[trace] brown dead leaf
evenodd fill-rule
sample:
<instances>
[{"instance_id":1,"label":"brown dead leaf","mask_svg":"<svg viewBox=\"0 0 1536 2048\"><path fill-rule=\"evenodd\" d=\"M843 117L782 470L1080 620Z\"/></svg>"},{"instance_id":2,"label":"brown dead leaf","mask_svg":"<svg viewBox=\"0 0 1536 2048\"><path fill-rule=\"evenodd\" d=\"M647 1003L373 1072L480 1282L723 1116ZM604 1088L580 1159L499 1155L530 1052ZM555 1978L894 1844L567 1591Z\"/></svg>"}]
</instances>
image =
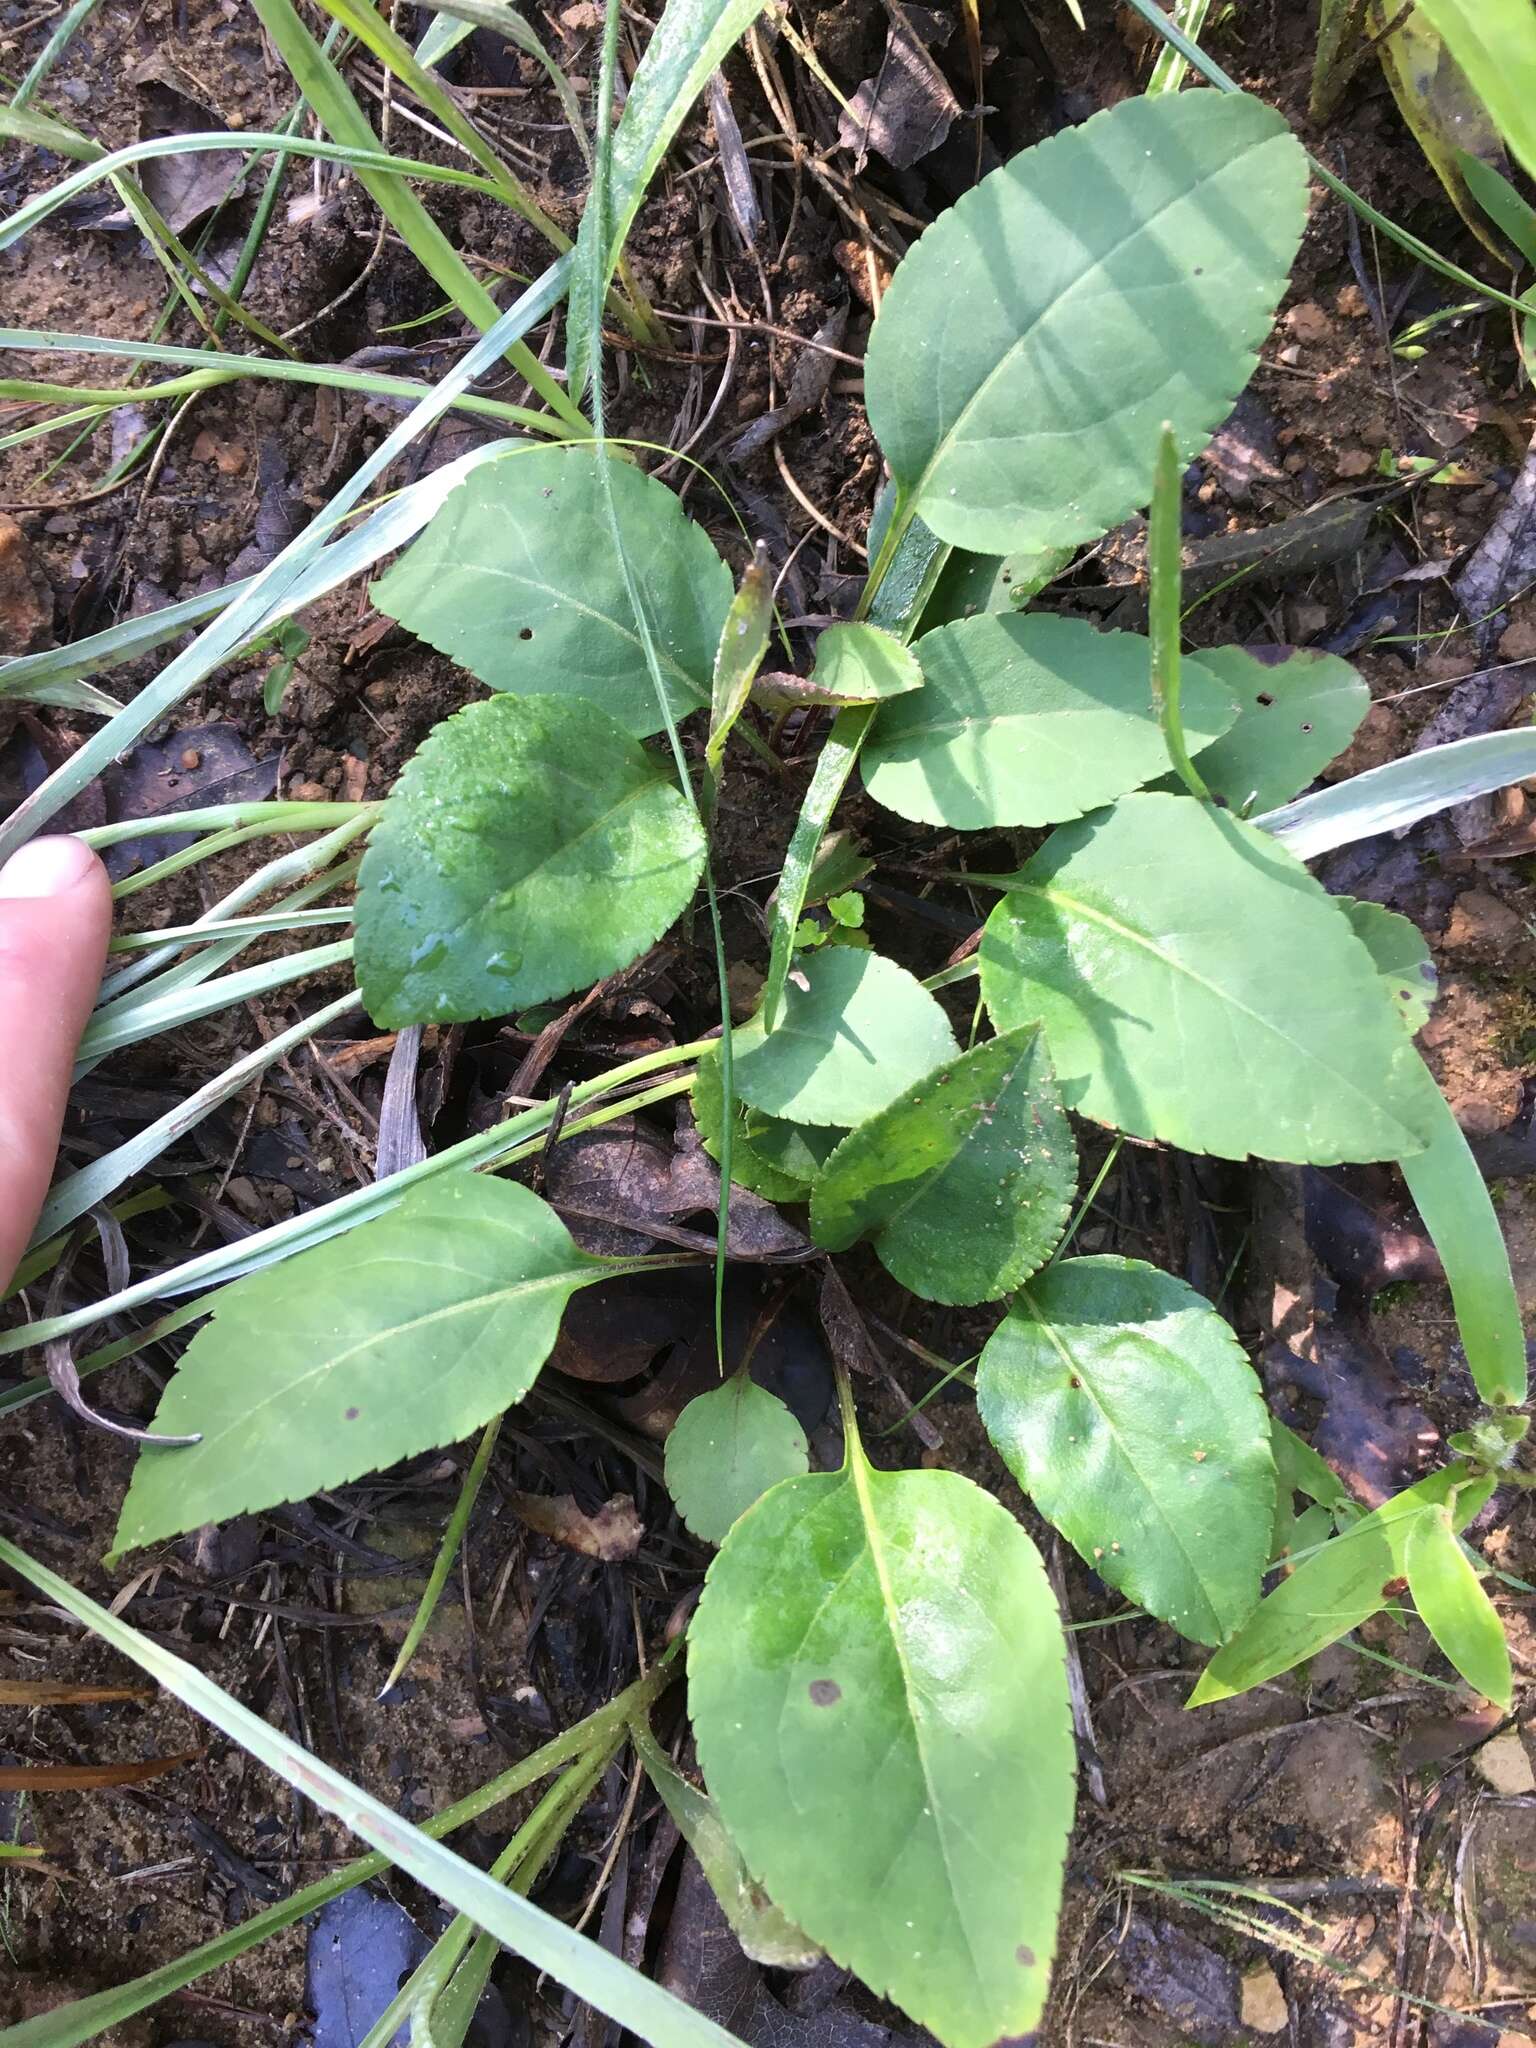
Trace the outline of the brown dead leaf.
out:
<instances>
[{"instance_id":1,"label":"brown dead leaf","mask_svg":"<svg viewBox=\"0 0 1536 2048\"><path fill-rule=\"evenodd\" d=\"M154 1697L154 1687L102 1687L24 1680L0 1680L0 1706L40 1707L79 1704L94 1704Z\"/></svg>"},{"instance_id":2,"label":"brown dead leaf","mask_svg":"<svg viewBox=\"0 0 1536 2048\"><path fill-rule=\"evenodd\" d=\"M644 1528L631 1496L622 1493L613 1497L590 1516L582 1511L571 1494L548 1496L517 1492L507 1495L508 1504L525 1526L580 1553L605 1562L620 1562L635 1556Z\"/></svg>"},{"instance_id":3,"label":"brown dead leaf","mask_svg":"<svg viewBox=\"0 0 1536 2048\"><path fill-rule=\"evenodd\" d=\"M204 1752L194 1750L173 1756L129 1762L86 1765L26 1765L0 1766L0 1792L45 1793L68 1790L108 1789L141 1783L160 1777L185 1764L197 1760Z\"/></svg>"},{"instance_id":4,"label":"brown dead leaf","mask_svg":"<svg viewBox=\"0 0 1536 2048\"><path fill-rule=\"evenodd\" d=\"M910 8L889 26L887 48L877 74L862 81L839 120L839 143L856 152L856 169L861 170L870 148L898 168L909 168L943 143L962 108L923 40L945 42L953 26L951 18L927 9Z\"/></svg>"}]
</instances>

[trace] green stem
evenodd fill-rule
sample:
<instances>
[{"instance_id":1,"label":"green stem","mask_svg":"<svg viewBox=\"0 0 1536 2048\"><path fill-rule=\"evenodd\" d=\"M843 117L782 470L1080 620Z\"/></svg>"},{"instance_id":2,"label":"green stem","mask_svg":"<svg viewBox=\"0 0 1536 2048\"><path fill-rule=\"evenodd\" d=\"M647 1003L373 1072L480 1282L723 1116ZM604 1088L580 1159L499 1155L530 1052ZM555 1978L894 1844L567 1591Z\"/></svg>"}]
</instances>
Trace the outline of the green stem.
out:
<instances>
[{"instance_id":1,"label":"green stem","mask_svg":"<svg viewBox=\"0 0 1536 2048\"><path fill-rule=\"evenodd\" d=\"M126 1312L155 1299L217 1284L293 1250L304 1249L395 1207L409 1188L444 1171L500 1165L531 1152L553 1120L560 1103L555 1098L472 1136L381 1182L353 1190L316 1209L205 1253L163 1274L150 1276L96 1302L55 1317L0 1332L0 1356L21 1351ZM692 1064L719 1041L709 1037L644 1056L574 1087L566 1099L568 1107L579 1106L665 1068ZM690 1079L682 1075L644 1095L634 1094L593 1114L594 1124L625 1114L647 1102L684 1091Z\"/></svg>"},{"instance_id":2,"label":"green stem","mask_svg":"<svg viewBox=\"0 0 1536 2048\"><path fill-rule=\"evenodd\" d=\"M1181 478L1178 453L1171 426L1165 425L1161 433L1149 526L1148 555L1150 584L1149 625L1151 644L1151 682L1153 702L1171 762L1192 795L1209 803L1211 793L1194 767L1187 748L1181 716L1181 660L1180 629L1182 586Z\"/></svg>"},{"instance_id":3,"label":"green stem","mask_svg":"<svg viewBox=\"0 0 1536 2048\"><path fill-rule=\"evenodd\" d=\"M83 830L77 836L96 849L143 837L172 835L260 825L270 832L329 830L369 814L382 813L382 802L307 802L278 800L216 806L133 819Z\"/></svg>"}]
</instances>

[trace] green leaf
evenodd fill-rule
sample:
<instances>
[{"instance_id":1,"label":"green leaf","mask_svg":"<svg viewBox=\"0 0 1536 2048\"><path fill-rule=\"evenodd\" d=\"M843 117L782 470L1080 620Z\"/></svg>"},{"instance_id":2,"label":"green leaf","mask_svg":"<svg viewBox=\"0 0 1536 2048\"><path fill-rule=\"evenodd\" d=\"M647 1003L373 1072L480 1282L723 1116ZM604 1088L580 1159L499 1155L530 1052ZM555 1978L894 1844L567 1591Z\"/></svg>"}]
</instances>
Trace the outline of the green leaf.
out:
<instances>
[{"instance_id":1,"label":"green leaf","mask_svg":"<svg viewBox=\"0 0 1536 2048\"><path fill-rule=\"evenodd\" d=\"M1271 1544L1271 1561L1281 1561L1327 1538L1357 1511L1357 1506L1334 1473L1311 1446L1273 1415L1269 1416L1276 1477L1275 1523ZM1297 1515L1294 1496L1299 1493L1312 1504Z\"/></svg>"},{"instance_id":2,"label":"green leaf","mask_svg":"<svg viewBox=\"0 0 1536 2048\"><path fill-rule=\"evenodd\" d=\"M1450 1507L1441 1507L1414 1519L1403 1546L1403 1570L1414 1605L1441 1651L1470 1686L1508 1714L1512 1705L1512 1670L1502 1623L1453 1529Z\"/></svg>"},{"instance_id":3,"label":"green leaf","mask_svg":"<svg viewBox=\"0 0 1536 2048\"><path fill-rule=\"evenodd\" d=\"M1193 1641L1215 1645L1229 1638L1256 1608L1270 1552L1277 1486L1267 1411L1254 1370L1226 1321L1205 1299L1175 1277L1142 1262L1106 1255L1060 1261L1029 1281L983 1350L977 1371L978 1408L987 1431L1019 1483L1101 1577Z\"/></svg>"},{"instance_id":4,"label":"green leaf","mask_svg":"<svg viewBox=\"0 0 1536 2048\"><path fill-rule=\"evenodd\" d=\"M869 416L907 510L915 510L941 539L984 554L1065 546L1095 538L1148 500L1158 428L1170 421L1186 460L1205 444L1247 382L1283 291L1306 219L1306 157L1278 114L1251 97L1198 92L1131 99L1028 150L984 179L926 231L897 270L870 338L865 375Z\"/></svg>"},{"instance_id":5,"label":"green leaf","mask_svg":"<svg viewBox=\"0 0 1536 2048\"><path fill-rule=\"evenodd\" d=\"M685 1524L700 1540L718 1545L732 1526L773 1484L806 1474L810 1460L803 1427L780 1398L756 1384L746 1371L739 1370L723 1383L688 1402L665 1441L665 1482Z\"/></svg>"},{"instance_id":6,"label":"green leaf","mask_svg":"<svg viewBox=\"0 0 1536 2048\"><path fill-rule=\"evenodd\" d=\"M566 352L569 391L579 401L590 379L601 336L594 331L593 308L600 308L645 193L682 121L725 55L759 15L764 0L668 0L628 88L623 111L613 138L605 206L586 210L578 236Z\"/></svg>"},{"instance_id":7,"label":"green leaf","mask_svg":"<svg viewBox=\"0 0 1536 2048\"><path fill-rule=\"evenodd\" d=\"M467 707L437 727L411 760L388 801L361 865L357 907L356 965L361 990L373 1019L386 1028L422 1021L492 1017L586 986L630 963L682 913L692 896L705 858L702 828L690 800L669 781L663 765L594 705L575 699L504 696Z\"/></svg>"},{"instance_id":8,"label":"green leaf","mask_svg":"<svg viewBox=\"0 0 1536 2048\"><path fill-rule=\"evenodd\" d=\"M1418 0L1421 13L1440 34L1527 173L1536 176L1536 13L1526 0Z\"/></svg>"},{"instance_id":9,"label":"green leaf","mask_svg":"<svg viewBox=\"0 0 1536 2048\"><path fill-rule=\"evenodd\" d=\"M1170 759L1152 706L1149 642L1137 635L1098 632L1085 622L1044 614L987 614L927 633L916 646L926 685L919 695L883 706L864 750L861 774L874 800L908 819L967 830L1052 823L1077 817L1166 772ZM1191 662L1187 666L1184 717L1196 749L1223 733L1237 715L1229 691Z\"/></svg>"},{"instance_id":10,"label":"green leaf","mask_svg":"<svg viewBox=\"0 0 1536 2048\"><path fill-rule=\"evenodd\" d=\"M392 1211L332 1241L231 1284L211 1298L212 1320L194 1337L157 1409L156 1432L202 1436L190 1449L140 1453L114 1539L113 1557L187 1530L313 1494L476 1432L526 1393L553 1345L565 1304L574 1291L614 1272L613 1264L581 1253L553 1209L519 1184L460 1171L413 1187Z\"/></svg>"},{"instance_id":11,"label":"green leaf","mask_svg":"<svg viewBox=\"0 0 1536 2048\"><path fill-rule=\"evenodd\" d=\"M1471 1480L1466 1465L1452 1465L1416 1484L1353 1523L1303 1561L1268 1594L1244 1628L1213 1657L1186 1704L1193 1707L1236 1696L1293 1668L1339 1639L1395 1599L1394 1583L1403 1578L1407 1537L1417 1522L1440 1511L1455 1494L1455 1526L1462 1529L1494 1491L1494 1478Z\"/></svg>"},{"instance_id":12,"label":"green leaf","mask_svg":"<svg viewBox=\"0 0 1536 2048\"><path fill-rule=\"evenodd\" d=\"M777 1487L735 1526L711 1568L689 1639L689 1702L704 1778L750 1870L786 1915L879 1995L888 1996L950 2048L985 2048L1036 2026L1046 1995L1074 1791L1075 1762L1057 1608L1033 1544L997 1501L954 1472L875 1472L854 1443L844 1472L796 1479Z\"/></svg>"},{"instance_id":13,"label":"green leaf","mask_svg":"<svg viewBox=\"0 0 1536 2048\"><path fill-rule=\"evenodd\" d=\"M737 1095L731 1153L731 1181L777 1203L800 1202L808 1199L811 1184L841 1135L834 1129L804 1126L755 1111ZM696 1065L691 1098L694 1116L706 1150L718 1161L723 1117L723 1092L718 1051L704 1053Z\"/></svg>"},{"instance_id":14,"label":"green leaf","mask_svg":"<svg viewBox=\"0 0 1536 2048\"><path fill-rule=\"evenodd\" d=\"M912 975L883 957L861 949L835 947L801 958L786 988L782 1017L773 1032L764 1033L760 1014L737 1032L734 1065L735 1086L745 1101L772 1116L814 1125L853 1125L873 1115L943 1061L957 1056L958 1048L943 1009Z\"/></svg>"},{"instance_id":15,"label":"green leaf","mask_svg":"<svg viewBox=\"0 0 1536 2048\"><path fill-rule=\"evenodd\" d=\"M1418 928L1403 916L1371 901L1341 897L1336 899L1357 936L1370 955L1385 988L1410 1034L1415 1034L1426 1024L1437 993L1437 974L1429 949Z\"/></svg>"},{"instance_id":16,"label":"green leaf","mask_svg":"<svg viewBox=\"0 0 1536 2048\"><path fill-rule=\"evenodd\" d=\"M915 657L894 634L870 623L839 623L823 630L817 639L811 681L821 689L829 702L869 702L920 690L925 677Z\"/></svg>"},{"instance_id":17,"label":"green leaf","mask_svg":"<svg viewBox=\"0 0 1536 2048\"><path fill-rule=\"evenodd\" d=\"M759 542L726 615L713 665L710 727L704 755L710 777L717 777L729 735L747 704L754 678L766 653L773 621L773 588L764 545Z\"/></svg>"},{"instance_id":18,"label":"green leaf","mask_svg":"<svg viewBox=\"0 0 1536 2048\"><path fill-rule=\"evenodd\" d=\"M1307 1442L1272 1414L1270 1419L1272 1444L1278 1484L1281 1489L1302 1493L1310 1500L1332 1511L1352 1512L1355 1504L1335 1472Z\"/></svg>"},{"instance_id":19,"label":"green leaf","mask_svg":"<svg viewBox=\"0 0 1536 2048\"><path fill-rule=\"evenodd\" d=\"M375 605L495 690L588 698L639 739L660 731L664 723L611 532L597 464L606 458L581 449L531 449L477 470L450 495L423 535L370 592ZM731 572L668 487L616 458L610 462L614 509L648 614L674 718L710 703L715 654L733 594Z\"/></svg>"},{"instance_id":20,"label":"green leaf","mask_svg":"<svg viewBox=\"0 0 1536 2048\"><path fill-rule=\"evenodd\" d=\"M923 615L922 628L927 631L985 613L1009 614L1021 610L1071 563L1075 548L1067 547L1037 551L1018 551L1001 556L975 554L964 550L951 550Z\"/></svg>"},{"instance_id":21,"label":"green leaf","mask_svg":"<svg viewBox=\"0 0 1536 2048\"><path fill-rule=\"evenodd\" d=\"M751 1878L714 1802L677 1771L644 1722L636 1719L631 1730L636 1751L677 1828L691 1848L742 1949L751 1960L767 1967L804 1971L813 1967L823 1953L774 1907Z\"/></svg>"},{"instance_id":22,"label":"green leaf","mask_svg":"<svg viewBox=\"0 0 1536 2048\"><path fill-rule=\"evenodd\" d=\"M1200 774L1212 791L1244 814L1276 808L1304 789L1348 746L1370 705L1369 689L1352 665L1335 656L1298 648L1281 661L1263 661L1239 646L1200 651L1198 663L1228 687L1238 704L1238 722L1201 755Z\"/></svg>"},{"instance_id":23,"label":"green leaf","mask_svg":"<svg viewBox=\"0 0 1536 2048\"><path fill-rule=\"evenodd\" d=\"M1258 829L1187 797L1147 792L1124 798L1104 815L1059 829L1017 876L987 922L980 951L982 994L998 1029L1041 1017L1067 1105L1122 1131L1217 1155L1325 1163L1397 1157L1424 1148L1424 1109L1415 1056L1370 961L1343 913L1301 865Z\"/></svg>"},{"instance_id":24,"label":"green leaf","mask_svg":"<svg viewBox=\"0 0 1536 2048\"><path fill-rule=\"evenodd\" d=\"M1506 177L1492 165L1459 146L1454 153L1457 167L1473 198L1519 252L1527 265L1536 268L1536 212Z\"/></svg>"},{"instance_id":25,"label":"green leaf","mask_svg":"<svg viewBox=\"0 0 1536 2048\"><path fill-rule=\"evenodd\" d=\"M1522 1318L1500 1222L1481 1171L1464 1134L1433 1077L1420 1062L1416 1076L1427 1148L1402 1160L1401 1167L1411 1197L1442 1261L1468 1365L1482 1399L1493 1407L1518 1406L1527 1399L1527 1354Z\"/></svg>"},{"instance_id":26,"label":"green leaf","mask_svg":"<svg viewBox=\"0 0 1536 2048\"><path fill-rule=\"evenodd\" d=\"M881 1263L901 1285L926 1299L960 1306L996 1299L1036 1271L1058 1241L1066 1224L1076 1175L1076 1152L1038 1025L1026 1025L968 1051L928 1074L842 1140L817 1179L811 1193L811 1234L821 1247L838 1252L869 1233Z\"/></svg>"}]
</instances>

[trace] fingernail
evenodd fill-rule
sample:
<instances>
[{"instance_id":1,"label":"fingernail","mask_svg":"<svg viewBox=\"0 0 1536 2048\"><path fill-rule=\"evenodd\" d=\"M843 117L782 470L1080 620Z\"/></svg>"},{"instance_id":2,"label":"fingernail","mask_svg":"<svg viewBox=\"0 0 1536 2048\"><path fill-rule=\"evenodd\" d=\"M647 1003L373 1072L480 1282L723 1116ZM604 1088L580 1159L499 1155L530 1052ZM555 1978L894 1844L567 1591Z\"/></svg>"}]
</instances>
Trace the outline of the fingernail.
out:
<instances>
[{"instance_id":1,"label":"fingernail","mask_svg":"<svg viewBox=\"0 0 1536 2048\"><path fill-rule=\"evenodd\" d=\"M60 835L35 839L22 846L0 870L0 899L33 899L53 897L69 890L89 873L96 860L92 850L78 838Z\"/></svg>"}]
</instances>

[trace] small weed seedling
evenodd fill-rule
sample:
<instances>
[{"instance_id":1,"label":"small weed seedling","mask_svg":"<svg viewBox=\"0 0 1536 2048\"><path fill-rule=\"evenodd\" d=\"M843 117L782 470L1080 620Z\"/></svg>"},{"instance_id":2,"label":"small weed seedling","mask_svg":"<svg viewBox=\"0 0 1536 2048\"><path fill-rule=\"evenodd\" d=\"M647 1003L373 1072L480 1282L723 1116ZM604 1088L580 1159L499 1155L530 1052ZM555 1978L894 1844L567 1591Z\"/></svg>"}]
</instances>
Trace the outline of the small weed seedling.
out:
<instances>
[{"instance_id":1,"label":"small weed seedling","mask_svg":"<svg viewBox=\"0 0 1536 2048\"><path fill-rule=\"evenodd\" d=\"M1002 1306L975 1373L980 1419L1031 1502L1111 1587L1212 1654L1190 1704L1232 1696L1290 1669L1407 1592L1452 1665L1504 1708L1512 1675L1500 1624L1459 1536L1524 1438L1525 1342L1487 1190L1413 1042L1433 989L1426 948L1403 918L1325 893L1303 861L1531 770L1525 733L1422 756L1297 800L1358 727L1368 693L1346 662L1310 652L1267 663L1238 647L1180 654L1179 475L1239 397L1279 304L1306 219L1307 159L1279 116L1246 95L1195 90L1132 99L995 170L924 233L894 275L867 351L867 409L891 473L857 616L823 631L808 676L765 675L769 578L757 563L741 586L672 493L601 438L509 443L462 478L373 594L380 609L472 672L491 692L435 729L382 806L335 807L327 859L367 834L357 878L355 964L362 1000L380 1028L499 1017L564 997L628 966L689 909L708 872L708 823L753 701L833 714L772 902L770 961L757 1014L730 1034L651 1056L569 1091L568 1131L691 1090L694 1118L730 1182L807 1211L813 1243L829 1256L865 1242L898 1285L934 1303ZM1045 2005L1076 1765L1059 1613L1032 1540L995 1498L953 1471L876 1469L861 1443L849 1379L840 1372L843 1465L819 1472L788 1409L740 1371L685 1410L666 1448L667 1481L689 1528L718 1550L687 1639L687 1691L705 1792L673 1771L644 1724L654 1686L579 1752L588 1785L626 1726L751 1953L786 1964L826 1951L954 2048L1029 2035ZM201 1319L153 1426L194 1445L143 1449L120 1517L115 1555L326 1488L487 1429L534 1384L575 1291L657 1261L591 1257L530 1188L482 1170L538 1151L548 1105L172 1276L6 1337L7 1348L70 1331L159 1292L230 1280L156 1326ZM1397 1159L1443 1258L1484 1413L1448 1467L1363 1515L1316 1455L1268 1414L1257 1375L1216 1307L1154 1264L1072 1251L1076 1120L1199 1154L1322 1164ZM1037 844L1012 872L964 876L997 894L975 953L936 983L979 977L978 1027L963 1044L933 987L868 942L859 887L869 865L827 834L854 769L878 806L951 835L1021 829ZM1151 631L1108 634L1028 605L1071 553L1150 503ZM86 1057L149 1028L126 980ZM699 717L702 795L679 774L678 727ZM371 1841L398 1856L385 1814L335 1797ZM611 264L576 323L590 358ZM284 806L207 825L293 827ZM520 1837L507 1871L531 1877L541 1837ZM480 1910L463 1865L444 1896ZM320 868L292 869L294 916ZM75 1188L54 1227L101 1195Z\"/></svg>"}]
</instances>

